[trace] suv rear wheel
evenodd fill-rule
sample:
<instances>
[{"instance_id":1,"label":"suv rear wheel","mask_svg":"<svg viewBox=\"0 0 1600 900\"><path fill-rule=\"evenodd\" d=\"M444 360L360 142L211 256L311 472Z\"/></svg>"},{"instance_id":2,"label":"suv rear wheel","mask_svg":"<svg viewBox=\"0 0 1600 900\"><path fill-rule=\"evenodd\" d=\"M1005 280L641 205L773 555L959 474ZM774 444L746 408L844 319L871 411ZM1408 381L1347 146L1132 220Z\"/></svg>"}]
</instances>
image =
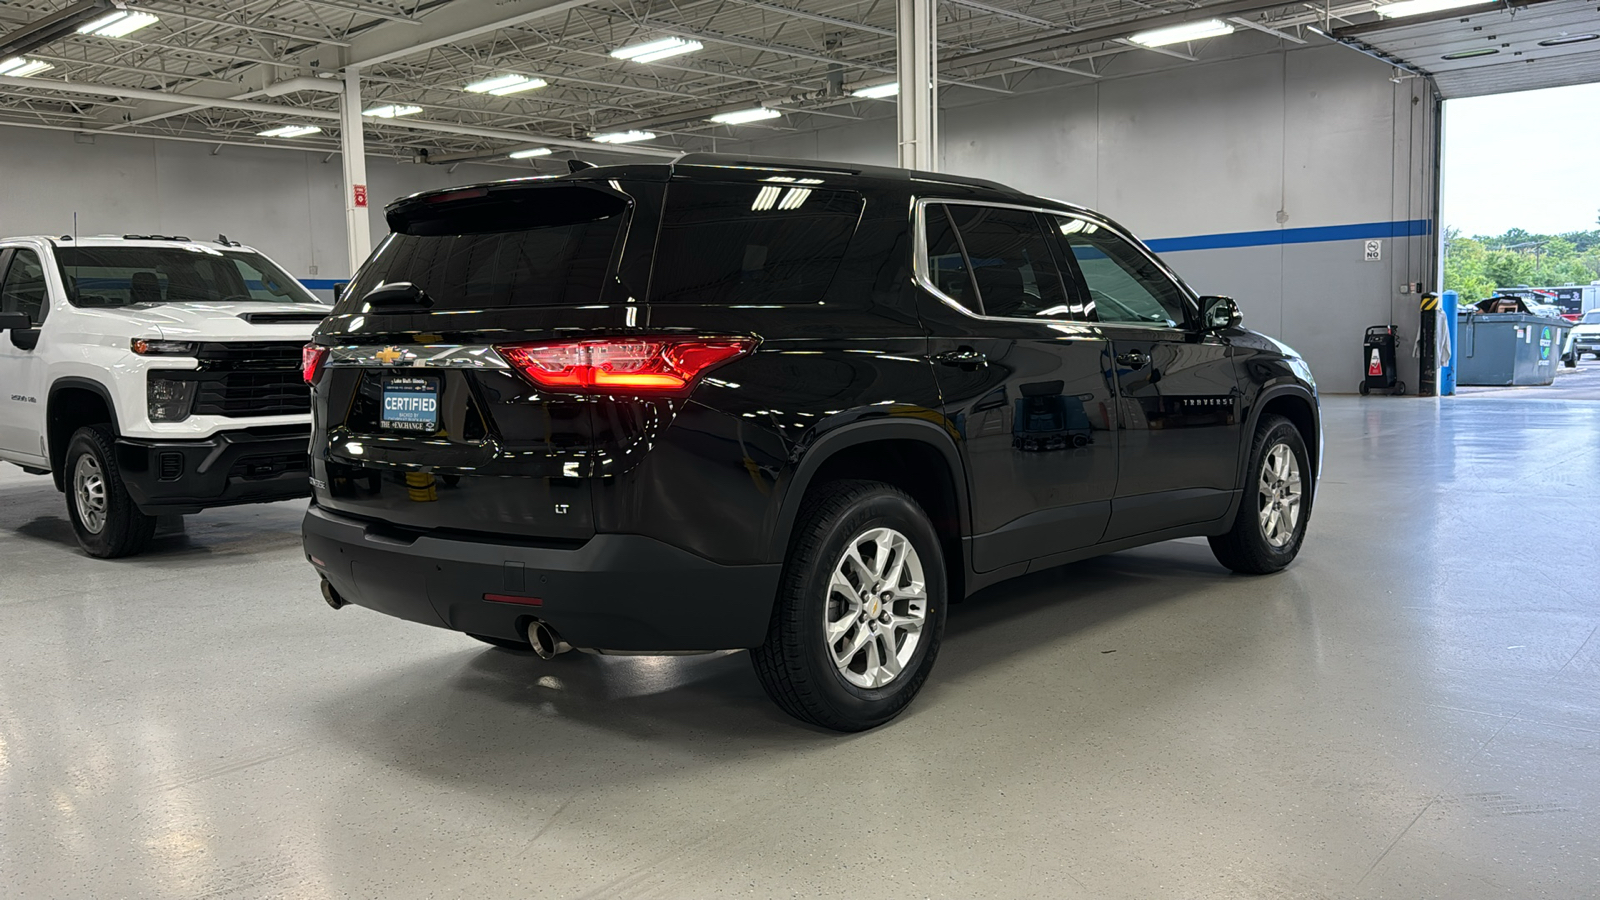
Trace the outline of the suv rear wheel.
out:
<instances>
[{"instance_id":1,"label":"suv rear wheel","mask_svg":"<svg viewBox=\"0 0 1600 900\"><path fill-rule=\"evenodd\" d=\"M125 487L115 460L112 431L105 425L92 425L78 429L70 440L65 457L64 483L70 520L79 544L89 555L99 558L112 558L135 554L143 550L155 532L157 518L144 513L134 504Z\"/></svg>"},{"instance_id":2,"label":"suv rear wheel","mask_svg":"<svg viewBox=\"0 0 1600 900\"><path fill-rule=\"evenodd\" d=\"M908 495L882 482L835 481L814 489L800 513L766 642L751 652L755 670L766 692L781 708L798 719L838 731L861 731L890 721L909 704L928 676L938 651L946 614L946 579L940 541L926 514Z\"/></svg>"},{"instance_id":3,"label":"suv rear wheel","mask_svg":"<svg viewBox=\"0 0 1600 900\"><path fill-rule=\"evenodd\" d=\"M1280 416L1263 416L1252 444L1245 490L1232 530L1222 535L1208 538L1215 557L1223 566L1242 574L1267 574L1279 571L1294 560L1304 539L1313 493L1309 458L1301 434L1290 421Z\"/></svg>"}]
</instances>

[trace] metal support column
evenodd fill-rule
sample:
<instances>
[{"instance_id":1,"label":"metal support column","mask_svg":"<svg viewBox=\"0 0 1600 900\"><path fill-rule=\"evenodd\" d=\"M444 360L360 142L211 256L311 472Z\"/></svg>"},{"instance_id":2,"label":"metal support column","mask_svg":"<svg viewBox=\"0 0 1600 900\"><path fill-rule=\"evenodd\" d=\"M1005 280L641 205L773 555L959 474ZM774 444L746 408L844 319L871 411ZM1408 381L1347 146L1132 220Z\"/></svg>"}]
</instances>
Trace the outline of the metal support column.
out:
<instances>
[{"instance_id":1,"label":"metal support column","mask_svg":"<svg viewBox=\"0 0 1600 900\"><path fill-rule=\"evenodd\" d=\"M902 167L936 172L939 167L938 149L935 0L897 0L897 46L899 163Z\"/></svg>"},{"instance_id":2,"label":"metal support column","mask_svg":"<svg viewBox=\"0 0 1600 900\"><path fill-rule=\"evenodd\" d=\"M349 267L344 275L349 276L365 261L371 250L371 241L364 145L364 131L359 70L353 67L345 69L344 88L341 100L341 138L345 191L344 199Z\"/></svg>"}]
</instances>

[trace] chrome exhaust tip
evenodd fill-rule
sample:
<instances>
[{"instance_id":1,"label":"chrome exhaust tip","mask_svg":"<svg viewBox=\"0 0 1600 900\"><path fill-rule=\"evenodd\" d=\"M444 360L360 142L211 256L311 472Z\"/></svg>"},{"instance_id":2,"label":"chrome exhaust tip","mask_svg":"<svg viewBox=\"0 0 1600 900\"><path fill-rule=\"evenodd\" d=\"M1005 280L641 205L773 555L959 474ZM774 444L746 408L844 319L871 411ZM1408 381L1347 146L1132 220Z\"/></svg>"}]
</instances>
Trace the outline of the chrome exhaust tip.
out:
<instances>
[{"instance_id":1,"label":"chrome exhaust tip","mask_svg":"<svg viewBox=\"0 0 1600 900\"><path fill-rule=\"evenodd\" d=\"M332 609L337 610L347 605L348 601L343 598L331 585L326 578L322 578L320 585L321 593L325 601Z\"/></svg>"},{"instance_id":2,"label":"chrome exhaust tip","mask_svg":"<svg viewBox=\"0 0 1600 900\"><path fill-rule=\"evenodd\" d=\"M539 658L548 660L574 649L566 642L551 628L540 620L533 620L528 624L527 635L528 641Z\"/></svg>"}]
</instances>

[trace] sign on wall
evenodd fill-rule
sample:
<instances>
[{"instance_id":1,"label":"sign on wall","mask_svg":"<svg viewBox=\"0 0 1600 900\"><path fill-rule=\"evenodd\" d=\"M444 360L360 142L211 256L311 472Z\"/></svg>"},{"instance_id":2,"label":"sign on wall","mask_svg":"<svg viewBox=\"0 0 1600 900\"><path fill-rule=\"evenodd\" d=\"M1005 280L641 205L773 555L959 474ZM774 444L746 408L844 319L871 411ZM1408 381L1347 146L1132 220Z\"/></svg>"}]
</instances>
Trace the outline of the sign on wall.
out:
<instances>
[{"instance_id":1,"label":"sign on wall","mask_svg":"<svg viewBox=\"0 0 1600 900\"><path fill-rule=\"evenodd\" d=\"M368 205L368 197L367 186L364 184L357 184L353 186L354 205L358 208L366 208Z\"/></svg>"},{"instance_id":2,"label":"sign on wall","mask_svg":"<svg viewBox=\"0 0 1600 900\"><path fill-rule=\"evenodd\" d=\"M1364 261L1381 261L1382 240L1368 240L1364 242Z\"/></svg>"}]
</instances>

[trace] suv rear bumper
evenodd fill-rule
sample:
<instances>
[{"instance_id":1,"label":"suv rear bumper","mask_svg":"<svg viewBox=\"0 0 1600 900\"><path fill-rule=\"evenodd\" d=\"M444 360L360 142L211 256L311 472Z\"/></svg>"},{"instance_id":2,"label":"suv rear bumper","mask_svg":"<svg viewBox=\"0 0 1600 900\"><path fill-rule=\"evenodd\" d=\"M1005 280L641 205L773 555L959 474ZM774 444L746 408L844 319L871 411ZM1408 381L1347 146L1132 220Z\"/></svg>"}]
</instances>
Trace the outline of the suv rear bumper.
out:
<instances>
[{"instance_id":1,"label":"suv rear bumper","mask_svg":"<svg viewBox=\"0 0 1600 900\"><path fill-rule=\"evenodd\" d=\"M577 649L649 652L703 651L754 647L764 641L781 570L781 564L726 566L640 534L597 534L579 546L561 547L494 542L455 535L397 534L385 528L312 505L303 522L304 548L311 562L345 600L399 618L478 635L524 640L528 621L541 619Z\"/></svg>"},{"instance_id":2,"label":"suv rear bumper","mask_svg":"<svg viewBox=\"0 0 1600 900\"><path fill-rule=\"evenodd\" d=\"M191 513L210 507L308 497L310 493L308 455L309 429L301 434L262 436L243 431L221 432L200 440L161 440L117 438L116 449L118 466L133 502L147 513Z\"/></svg>"}]
</instances>

